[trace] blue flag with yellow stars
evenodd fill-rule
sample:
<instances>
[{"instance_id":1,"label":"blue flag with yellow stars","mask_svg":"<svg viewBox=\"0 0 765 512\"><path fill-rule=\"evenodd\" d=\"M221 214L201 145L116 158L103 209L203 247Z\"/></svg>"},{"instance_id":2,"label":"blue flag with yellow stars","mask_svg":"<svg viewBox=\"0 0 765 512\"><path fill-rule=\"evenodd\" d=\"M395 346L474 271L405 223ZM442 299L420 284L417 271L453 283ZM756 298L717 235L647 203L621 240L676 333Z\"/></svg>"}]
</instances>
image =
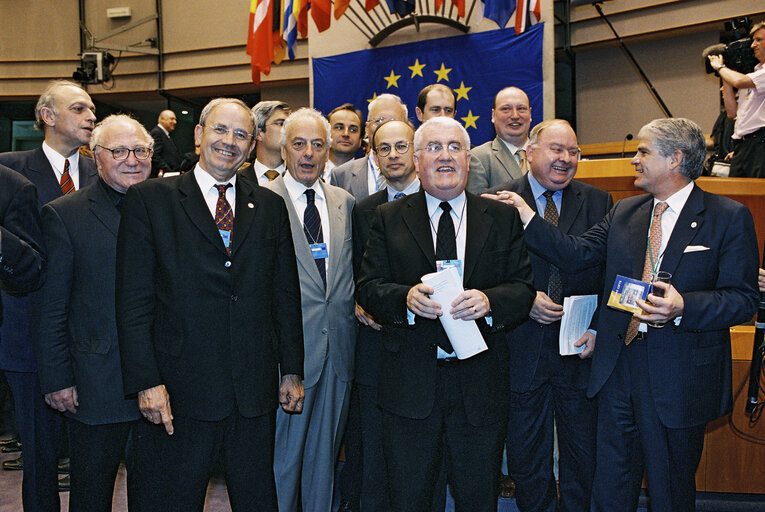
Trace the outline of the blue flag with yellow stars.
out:
<instances>
[{"instance_id":1,"label":"blue flag with yellow stars","mask_svg":"<svg viewBox=\"0 0 765 512\"><path fill-rule=\"evenodd\" d=\"M399 96L408 107L410 119L417 125L415 111L417 96L421 88L434 83L441 83L453 89L457 96L456 117L467 128L472 144L479 145L497 136L490 118L494 96L499 90L508 86L520 87L529 96L534 124L543 120L543 23L539 23L517 37L511 30L498 30L360 51L328 57L313 59L314 107L325 114L343 103L350 102L362 111L366 120L368 103L379 94L390 93Z\"/></svg>"}]
</instances>

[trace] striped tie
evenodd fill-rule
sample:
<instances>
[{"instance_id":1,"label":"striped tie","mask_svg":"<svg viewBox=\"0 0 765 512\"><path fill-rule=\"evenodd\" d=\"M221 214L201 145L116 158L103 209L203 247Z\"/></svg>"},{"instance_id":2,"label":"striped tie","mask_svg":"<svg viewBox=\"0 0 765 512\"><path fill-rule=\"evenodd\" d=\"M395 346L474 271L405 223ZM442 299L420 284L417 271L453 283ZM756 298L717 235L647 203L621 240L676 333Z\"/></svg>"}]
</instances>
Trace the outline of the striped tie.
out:
<instances>
[{"instance_id":1,"label":"striped tie","mask_svg":"<svg viewBox=\"0 0 765 512\"><path fill-rule=\"evenodd\" d=\"M75 191L75 187L70 174L70 164L68 159L65 159L65 163L63 172L61 178L60 183L60 187L63 195L66 195Z\"/></svg>"},{"instance_id":2,"label":"striped tie","mask_svg":"<svg viewBox=\"0 0 765 512\"><path fill-rule=\"evenodd\" d=\"M304 219L303 226L307 241L310 245L323 243L323 233L320 215L315 203L315 191L312 189L305 189L307 204L304 214ZM315 258L314 260L326 291L326 275L325 258Z\"/></svg>"}]
</instances>

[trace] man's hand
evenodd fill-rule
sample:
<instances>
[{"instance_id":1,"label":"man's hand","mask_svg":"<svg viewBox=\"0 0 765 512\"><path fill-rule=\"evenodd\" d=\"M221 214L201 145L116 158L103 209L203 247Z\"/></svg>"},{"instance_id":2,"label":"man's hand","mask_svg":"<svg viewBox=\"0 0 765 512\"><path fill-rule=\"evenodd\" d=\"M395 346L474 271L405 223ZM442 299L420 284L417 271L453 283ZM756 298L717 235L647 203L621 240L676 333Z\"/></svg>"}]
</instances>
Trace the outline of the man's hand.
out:
<instances>
[{"instance_id":1,"label":"man's hand","mask_svg":"<svg viewBox=\"0 0 765 512\"><path fill-rule=\"evenodd\" d=\"M442 315L441 305L428 297L434 292L433 288L420 282L411 288L407 295L406 303L408 309L416 315L430 319L435 319Z\"/></svg>"},{"instance_id":2,"label":"man's hand","mask_svg":"<svg viewBox=\"0 0 765 512\"><path fill-rule=\"evenodd\" d=\"M759 269L759 273L758 280L759 290L761 293L765 293L765 269L761 268Z\"/></svg>"},{"instance_id":3,"label":"man's hand","mask_svg":"<svg viewBox=\"0 0 765 512\"><path fill-rule=\"evenodd\" d=\"M664 290L664 297L659 297L650 292L647 298L648 302L638 299L636 302L638 306L647 313L634 315L639 321L660 324L665 324L682 315L684 308L684 302L682 297L671 284L663 282L654 282L652 286Z\"/></svg>"},{"instance_id":4,"label":"man's hand","mask_svg":"<svg viewBox=\"0 0 765 512\"><path fill-rule=\"evenodd\" d=\"M708 55L708 58L711 66L715 71L719 71L719 67L723 66L723 56L721 55Z\"/></svg>"},{"instance_id":5,"label":"man's hand","mask_svg":"<svg viewBox=\"0 0 765 512\"><path fill-rule=\"evenodd\" d=\"M378 331L380 331L382 326L374 321L373 317L357 304L355 306L355 314L356 318L361 324L366 325Z\"/></svg>"},{"instance_id":6,"label":"man's hand","mask_svg":"<svg viewBox=\"0 0 765 512\"><path fill-rule=\"evenodd\" d=\"M581 359L585 359L591 357L595 349L595 345L596 337L592 332L586 331L580 339L572 344L576 347L585 346L585 348L582 352L578 354Z\"/></svg>"},{"instance_id":7,"label":"man's hand","mask_svg":"<svg viewBox=\"0 0 765 512\"><path fill-rule=\"evenodd\" d=\"M450 312L454 319L461 319L466 321L481 318L487 315L491 311L489 300L485 294L479 290L474 289L466 290L459 294L451 304L452 308Z\"/></svg>"},{"instance_id":8,"label":"man's hand","mask_svg":"<svg viewBox=\"0 0 765 512\"><path fill-rule=\"evenodd\" d=\"M529 314L529 317L541 324L548 325L561 319L563 315L563 307L553 301L546 293L537 290L536 294L536 298L533 303L532 308Z\"/></svg>"},{"instance_id":9,"label":"man's hand","mask_svg":"<svg viewBox=\"0 0 765 512\"><path fill-rule=\"evenodd\" d=\"M171 411L169 396L164 385L160 385L138 392L138 403L141 414L154 424L164 424L166 432L171 436L174 432L172 421L173 417Z\"/></svg>"},{"instance_id":10,"label":"man's hand","mask_svg":"<svg viewBox=\"0 0 765 512\"><path fill-rule=\"evenodd\" d=\"M294 374L289 374L282 377L279 392L279 401L283 410L288 413L301 413L303 409L305 394L302 382L299 376Z\"/></svg>"},{"instance_id":11,"label":"man's hand","mask_svg":"<svg viewBox=\"0 0 765 512\"><path fill-rule=\"evenodd\" d=\"M69 411L71 413L75 414L78 406L78 394L75 386L74 386L53 392L45 394L45 402L51 407L61 412Z\"/></svg>"},{"instance_id":12,"label":"man's hand","mask_svg":"<svg viewBox=\"0 0 765 512\"><path fill-rule=\"evenodd\" d=\"M508 191L499 191L496 195L490 194L482 194L482 197L498 200L512 206L516 207L519 213L522 222L524 226L528 223L535 214L535 210L529 207L520 195L514 192Z\"/></svg>"}]
</instances>

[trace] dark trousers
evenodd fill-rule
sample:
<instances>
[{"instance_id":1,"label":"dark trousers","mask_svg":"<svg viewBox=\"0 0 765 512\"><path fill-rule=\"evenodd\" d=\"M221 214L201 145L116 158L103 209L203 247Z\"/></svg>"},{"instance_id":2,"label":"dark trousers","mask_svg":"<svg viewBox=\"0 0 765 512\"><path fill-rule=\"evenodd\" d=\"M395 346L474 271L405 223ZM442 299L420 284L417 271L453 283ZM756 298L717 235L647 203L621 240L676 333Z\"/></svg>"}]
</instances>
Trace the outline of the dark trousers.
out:
<instances>
[{"instance_id":1,"label":"dark trousers","mask_svg":"<svg viewBox=\"0 0 765 512\"><path fill-rule=\"evenodd\" d=\"M157 479L159 475L150 460L156 456L156 449L153 444L153 438L149 433L154 426L142 419L133 421L98 425L88 425L69 418L70 467L71 485L69 506L72 511L99 512L108 512L112 510L112 501L115 482L120 463L124 459L127 471L127 493L128 505L131 510L151 510L156 507L161 495Z\"/></svg>"},{"instance_id":2,"label":"dark trousers","mask_svg":"<svg viewBox=\"0 0 765 512\"><path fill-rule=\"evenodd\" d=\"M739 141L734 146L734 155L731 161L729 177L765 178L765 128L761 128L756 135L750 135Z\"/></svg>"},{"instance_id":3,"label":"dark trousers","mask_svg":"<svg viewBox=\"0 0 765 512\"><path fill-rule=\"evenodd\" d=\"M359 511L362 491L362 474L364 470L362 444L361 410L359 387L354 384L351 393L344 440L345 462L338 478L338 482L341 500L349 503L353 511Z\"/></svg>"},{"instance_id":4,"label":"dark trousers","mask_svg":"<svg viewBox=\"0 0 765 512\"><path fill-rule=\"evenodd\" d=\"M163 432L158 434L158 445L160 449L160 466L166 491L165 510L176 512L203 512L207 486L217 460L222 462L229 500L233 512L258 510L265 512L277 510L276 493L273 472L275 412L252 418L247 418L234 411L225 419L218 421L204 421L176 416L173 421L175 433L170 436Z\"/></svg>"},{"instance_id":5,"label":"dark trousers","mask_svg":"<svg viewBox=\"0 0 765 512\"><path fill-rule=\"evenodd\" d=\"M658 417L649 382L648 360L649 356L646 341L636 340L622 350L612 374L600 392L598 398L597 460L591 507L592 512L632 512L637 509L642 477L645 468L651 512L691 512L695 510L695 473L702 453L705 425L679 429L666 428ZM678 407L692 407L694 404L677 404Z\"/></svg>"},{"instance_id":6,"label":"dark trousers","mask_svg":"<svg viewBox=\"0 0 765 512\"><path fill-rule=\"evenodd\" d=\"M434 407L430 415L424 419L405 418L386 411L382 413L383 446L389 480L391 504L393 511L430 512L437 483L443 460L446 466L447 480L454 499L456 512L497 512L498 482L506 425L505 421L482 426L474 426L469 422L464 410L457 367L439 367Z\"/></svg>"},{"instance_id":7,"label":"dark trousers","mask_svg":"<svg viewBox=\"0 0 765 512\"><path fill-rule=\"evenodd\" d=\"M46 404L40 389L37 373L5 371L6 378L14 398L17 424L22 445L23 462L22 502L25 512L58 512L60 508L57 478L57 462L61 421L61 415Z\"/></svg>"},{"instance_id":8,"label":"dark trousers","mask_svg":"<svg viewBox=\"0 0 765 512\"><path fill-rule=\"evenodd\" d=\"M521 512L579 512L587 510L589 506L595 465L596 427L596 402L586 399L586 390L574 388L563 370L563 357L558 354L557 337L554 346L542 351L535 374L528 391L521 393L511 393L511 403L507 434L507 451L509 471L516 483L516 504ZM560 507L559 509L553 466L554 423L558 434L559 456Z\"/></svg>"}]
</instances>

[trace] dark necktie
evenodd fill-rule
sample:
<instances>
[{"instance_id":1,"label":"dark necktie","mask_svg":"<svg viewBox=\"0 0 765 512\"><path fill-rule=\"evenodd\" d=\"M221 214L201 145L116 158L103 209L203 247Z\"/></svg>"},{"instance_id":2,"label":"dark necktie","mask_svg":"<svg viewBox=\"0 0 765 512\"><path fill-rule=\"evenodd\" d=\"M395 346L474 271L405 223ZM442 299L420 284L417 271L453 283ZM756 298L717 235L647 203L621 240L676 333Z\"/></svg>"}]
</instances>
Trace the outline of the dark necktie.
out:
<instances>
[{"instance_id":1,"label":"dark necktie","mask_svg":"<svg viewBox=\"0 0 765 512\"><path fill-rule=\"evenodd\" d=\"M407 195L402 192L397 192L394 196L393 200L403 199L401 198L407 197L405 196Z\"/></svg>"},{"instance_id":2,"label":"dark necktie","mask_svg":"<svg viewBox=\"0 0 765 512\"><path fill-rule=\"evenodd\" d=\"M216 204L215 219L216 224L219 231L228 231L228 244L226 248L228 255L231 255L233 224L233 213L230 205L226 198L226 190L233 185L229 183L224 185L214 185L218 192L218 199Z\"/></svg>"},{"instance_id":3,"label":"dark necktie","mask_svg":"<svg viewBox=\"0 0 765 512\"><path fill-rule=\"evenodd\" d=\"M436 247L436 260L453 260L457 259L457 252L454 225L450 212L452 208L448 202L444 201L439 205L442 210L438 225ZM454 350L448 338L442 328L438 344L445 352L451 354ZM448 314L450 308L448 304L442 305L443 314Z\"/></svg>"},{"instance_id":4,"label":"dark necktie","mask_svg":"<svg viewBox=\"0 0 765 512\"><path fill-rule=\"evenodd\" d=\"M306 189L305 193L307 200L307 205L304 212L304 232L309 245L323 243L323 234L320 214L315 203L315 191L312 189ZM326 291L326 277L325 258L315 258L314 260L323 283Z\"/></svg>"},{"instance_id":5,"label":"dark necktie","mask_svg":"<svg viewBox=\"0 0 765 512\"><path fill-rule=\"evenodd\" d=\"M70 164L68 159L65 159L65 163L64 168L60 182L60 187L63 195L66 195L75 191L74 183L71 178L70 171Z\"/></svg>"},{"instance_id":6,"label":"dark necktie","mask_svg":"<svg viewBox=\"0 0 765 512\"><path fill-rule=\"evenodd\" d=\"M654 209L649 234L649 241L645 256L642 281L649 282L654 269L652 259L658 263L662 236L661 217L669 205L665 202L658 202ZM625 344L629 345L633 340L637 334L640 321L633 316L629 322L625 338Z\"/></svg>"},{"instance_id":7,"label":"dark necktie","mask_svg":"<svg viewBox=\"0 0 765 512\"><path fill-rule=\"evenodd\" d=\"M549 269L548 294L551 300L557 304L562 304L562 285L558 267L550 264ZM547 190L542 194L546 199L546 203L544 211L544 220L553 225L558 227L559 219L559 215L553 199L553 191Z\"/></svg>"},{"instance_id":8,"label":"dark necktie","mask_svg":"<svg viewBox=\"0 0 765 512\"><path fill-rule=\"evenodd\" d=\"M264 174L267 178L269 182L275 180L279 175L279 173L275 170L269 170L264 173Z\"/></svg>"}]
</instances>

